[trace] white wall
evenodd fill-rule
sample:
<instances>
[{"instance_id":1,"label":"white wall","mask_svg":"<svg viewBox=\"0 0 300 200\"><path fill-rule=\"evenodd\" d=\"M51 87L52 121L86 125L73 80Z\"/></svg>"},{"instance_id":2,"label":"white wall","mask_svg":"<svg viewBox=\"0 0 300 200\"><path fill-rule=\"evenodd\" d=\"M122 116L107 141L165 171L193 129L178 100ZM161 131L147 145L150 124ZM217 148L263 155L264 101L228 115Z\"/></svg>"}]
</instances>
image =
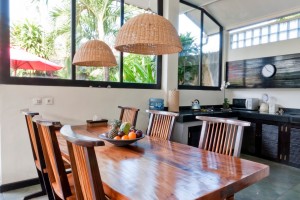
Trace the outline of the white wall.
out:
<instances>
[{"instance_id":1,"label":"white wall","mask_svg":"<svg viewBox=\"0 0 300 200\"><path fill-rule=\"evenodd\" d=\"M230 61L249 59L281 55L300 53L300 38L296 39L293 39L279 42L271 43L260 45L239 49L228 49L227 54L227 60ZM261 98L264 93L266 93L270 96L274 97L277 101L276 102L279 106L287 108L300 108L300 88L294 89L286 89L288 88L280 89L267 89L231 89L226 91L231 100L232 97L239 98L243 98L250 97Z\"/></svg>"}]
</instances>

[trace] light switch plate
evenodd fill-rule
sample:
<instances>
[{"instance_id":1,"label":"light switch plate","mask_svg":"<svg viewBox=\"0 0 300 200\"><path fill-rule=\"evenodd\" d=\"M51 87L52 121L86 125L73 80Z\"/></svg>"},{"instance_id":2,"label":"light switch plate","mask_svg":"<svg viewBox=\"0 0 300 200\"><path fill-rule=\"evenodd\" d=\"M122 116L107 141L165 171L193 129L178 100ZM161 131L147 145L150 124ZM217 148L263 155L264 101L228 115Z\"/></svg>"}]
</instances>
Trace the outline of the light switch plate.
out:
<instances>
[{"instance_id":1,"label":"light switch plate","mask_svg":"<svg viewBox=\"0 0 300 200\"><path fill-rule=\"evenodd\" d=\"M47 105L53 105L54 103L54 98L52 97L45 97L44 100L44 104Z\"/></svg>"},{"instance_id":2,"label":"light switch plate","mask_svg":"<svg viewBox=\"0 0 300 200\"><path fill-rule=\"evenodd\" d=\"M32 99L32 104L35 105L41 105L42 103L42 98L38 97L36 97Z\"/></svg>"}]
</instances>

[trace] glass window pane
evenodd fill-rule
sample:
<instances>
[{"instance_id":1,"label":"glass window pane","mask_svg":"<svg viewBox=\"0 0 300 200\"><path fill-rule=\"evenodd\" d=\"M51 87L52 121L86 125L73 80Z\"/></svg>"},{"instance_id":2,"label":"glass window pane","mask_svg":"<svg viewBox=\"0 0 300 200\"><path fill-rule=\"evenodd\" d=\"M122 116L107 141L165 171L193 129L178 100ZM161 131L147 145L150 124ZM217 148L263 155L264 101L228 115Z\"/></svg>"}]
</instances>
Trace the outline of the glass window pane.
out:
<instances>
[{"instance_id":1,"label":"glass window pane","mask_svg":"<svg viewBox=\"0 0 300 200\"><path fill-rule=\"evenodd\" d=\"M11 76L36 78L67 79L71 78L71 62L70 54L71 34L70 18L66 18L70 12L70 2L62 5L60 1L48 1L48 3L44 1L21 0L10 0L10 31L11 35L10 40L11 52L10 56L11 63L10 68Z\"/></svg>"},{"instance_id":2,"label":"glass window pane","mask_svg":"<svg viewBox=\"0 0 300 200\"><path fill-rule=\"evenodd\" d=\"M76 3L77 10L76 21L78 22L76 28L76 49L77 49L88 40L95 39L103 41L110 47L119 63L119 53L114 48L115 33L119 30L120 26L120 20L114 17L120 15L120 5L119 1L110 1L106 6L101 2L94 1L90 1L87 7L84 0L77 0ZM76 66L76 80L97 81L102 81L119 82L119 67L108 67L80 66ZM104 18L98 18L105 13L111 13Z\"/></svg>"},{"instance_id":3,"label":"glass window pane","mask_svg":"<svg viewBox=\"0 0 300 200\"><path fill-rule=\"evenodd\" d=\"M286 31L287 29L287 22L282 22L284 23L280 23L280 31Z\"/></svg>"},{"instance_id":4,"label":"glass window pane","mask_svg":"<svg viewBox=\"0 0 300 200\"><path fill-rule=\"evenodd\" d=\"M279 40L286 40L287 38L287 32L286 31L284 32L280 32L279 36Z\"/></svg>"},{"instance_id":5,"label":"glass window pane","mask_svg":"<svg viewBox=\"0 0 300 200\"><path fill-rule=\"evenodd\" d=\"M263 27L262 30L262 34L260 35L267 35L269 32L269 27L267 26L268 27Z\"/></svg>"},{"instance_id":6,"label":"glass window pane","mask_svg":"<svg viewBox=\"0 0 300 200\"><path fill-rule=\"evenodd\" d=\"M200 86L200 56L201 52L200 37L201 30L200 29L200 24L195 23L200 22L201 10L194 9L186 14L181 14L179 17L179 33L183 48L183 50L179 53L178 64L178 85ZM204 40L203 43L205 44L208 40ZM184 4L179 4L182 5Z\"/></svg>"},{"instance_id":7,"label":"glass window pane","mask_svg":"<svg viewBox=\"0 0 300 200\"><path fill-rule=\"evenodd\" d=\"M252 30L250 30L246 32L246 39L252 38Z\"/></svg>"},{"instance_id":8,"label":"glass window pane","mask_svg":"<svg viewBox=\"0 0 300 200\"><path fill-rule=\"evenodd\" d=\"M262 36L261 41L262 45L264 43L268 43L268 36Z\"/></svg>"},{"instance_id":9,"label":"glass window pane","mask_svg":"<svg viewBox=\"0 0 300 200\"><path fill-rule=\"evenodd\" d=\"M157 73L156 66L157 56L123 53L123 78L124 82L131 83L140 83L155 84L157 79ZM154 9L150 11L145 10L148 8L148 1L138 1L134 2L129 0L125 0L125 5L124 7L125 11L124 16L126 21L138 15L143 13L156 12L157 3L154 3L157 1L150 1L150 7Z\"/></svg>"},{"instance_id":10,"label":"glass window pane","mask_svg":"<svg viewBox=\"0 0 300 200\"><path fill-rule=\"evenodd\" d=\"M259 37L255 37L254 39L253 37L253 45L258 45L260 42Z\"/></svg>"},{"instance_id":11,"label":"glass window pane","mask_svg":"<svg viewBox=\"0 0 300 200\"><path fill-rule=\"evenodd\" d=\"M293 20L289 22L289 30L296 29L298 28L298 19L294 20Z\"/></svg>"},{"instance_id":12,"label":"glass window pane","mask_svg":"<svg viewBox=\"0 0 300 200\"><path fill-rule=\"evenodd\" d=\"M278 34L276 32L275 34L271 34L270 37L270 42L276 42L278 40L278 36L277 38Z\"/></svg>"},{"instance_id":13,"label":"glass window pane","mask_svg":"<svg viewBox=\"0 0 300 200\"><path fill-rule=\"evenodd\" d=\"M237 42L233 42L231 46L232 49L236 49L237 47Z\"/></svg>"},{"instance_id":14,"label":"glass window pane","mask_svg":"<svg viewBox=\"0 0 300 200\"><path fill-rule=\"evenodd\" d=\"M241 48L245 47L244 46L244 41L239 41L238 43L238 47Z\"/></svg>"},{"instance_id":15,"label":"glass window pane","mask_svg":"<svg viewBox=\"0 0 300 200\"><path fill-rule=\"evenodd\" d=\"M217 87L219 84L219 75L220 77L219 70L221 65L220 64L220 28L215 22L205 15L204 16L203 23L204 21L203 28L207 35L207 43L203 44L202 51L202 55L201 78L201 85L204 86L212 86Z\"/></svg>"},{"instance_id":16,"label":"glass window pane","mask_svg":"<svg viewBox=\"0 0 300 200\"><path fill-rule=\"evenodd\" d=\"M232 37L232 41L237 41L237 34L233 34Z\"/></svg>"},{"instance_id":17,"label":"glass window pane","mask_svg":"<svg viewBox=\"0 0 300 200\"><path fill-rule=\"evenodd\" d=\"M244 45L248 46L251 46L252 44L251 43L252 39L246 39L246 44Z\"/></svg>"},{"instance_id":18,"label":"glass window pane","mask_svg":"<svg viewBox=\"0 0 300 200\"><path fill-rule=\"evenodd\" d=\"M277 33L278 31L278 24L274 24L276 25L271 25L271 29L270 32L273 33Z\"/></svg>"},{"instance_id":19,"label":"glass window pane","mask_svg":"<svg viewBox=\"0 0 300 200\"><path fill-rule=\"evenodd\" d=\"M245 33L243 32L238 34L238 39L240 40L244 40L245 36Z\"/></svg>"},{"instance_id":20,"label":"glass window pane","mask_svg":"<svg viewBox=\"0 0 300 200\"><path fill-rule=\"evenodd\" d=\"M259 37L260 35L260 29L255 29L254 32L254 37Z\"/></svg>"},{"instance_id":21,"label":"glass window pane","mask_svg":"<svg viewBox=\"0 0 300 200\"><path fill-rule=\"evenodd\" d=\"M293 30L289 32L289 39L297 38L298 36L298 29L294 30Z\"/></svg>"}]
</instances>

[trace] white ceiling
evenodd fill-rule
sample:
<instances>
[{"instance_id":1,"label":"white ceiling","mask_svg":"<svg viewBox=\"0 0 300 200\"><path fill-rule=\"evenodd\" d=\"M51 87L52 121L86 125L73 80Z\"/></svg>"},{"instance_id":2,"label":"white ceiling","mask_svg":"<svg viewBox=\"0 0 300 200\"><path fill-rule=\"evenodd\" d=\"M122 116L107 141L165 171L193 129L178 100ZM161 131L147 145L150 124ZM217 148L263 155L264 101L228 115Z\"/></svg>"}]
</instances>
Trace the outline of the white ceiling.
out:
<instances>
[{"instance_id":1,"label":"white ceiling","mask_svg":"<svg viewBox=\"0 0 300 200\"><path fill-rule=\"evenodd\" d=\"M216 18L216 19L224 28L228 30L259 22L260 22L294 13L300 12L300 0L184 0L186 1L203 8L209 13Z\"/></svg>"}]
</instances>

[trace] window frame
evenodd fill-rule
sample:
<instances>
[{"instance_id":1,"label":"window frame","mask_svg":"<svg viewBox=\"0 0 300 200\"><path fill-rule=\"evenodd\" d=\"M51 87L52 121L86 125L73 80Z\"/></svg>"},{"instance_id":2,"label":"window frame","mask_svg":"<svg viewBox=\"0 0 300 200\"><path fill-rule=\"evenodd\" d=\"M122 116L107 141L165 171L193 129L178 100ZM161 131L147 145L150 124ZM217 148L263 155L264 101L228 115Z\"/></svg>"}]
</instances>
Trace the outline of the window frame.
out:
<instances>
[{"instance_id":1,"label":"window frame","mask_svg":"<svg viewBox=\"0 0 300 200\"><path fill-rule=\"evenodd\" d=\"M229 33L229 40L230 50L235 50L254 46L285 41L287 40L300 38L300 17L298 16L290 19L280 20L282 17L276 17L278 18L267 20L269 21L260 22L242 27L230 30ZM238 35L242 33L247 33L245 32L250 31L254 32L257 29L261 30L260 31L259 35L255 38L253 34L249 39L251 39L251 45L247 46L248 45L243 45L243 47L239 47L239 42L244 42L245 44L246 39L241 40ZM291 29L289 24L293 21L297 21L297 26L299 27ZM297 36L295 37L291 37L289 33L293 31L297 31ZM283 24L286 23L286 27L285 30L281 30L280 28L282 24ZM260 39L259 40L258 44L254 44L254 39L256 38ZM268 30L268 34L264 34L262 30L265 28ZM280 38L281 34L282 34L286 33L285 38ZM276 31L272 32L272 27L276 27ZM238 38L237 39L236 41L233 40L234 36ZM292 15L286 15L288 16L283 16L283 17L287 17ZM263 41L263 38L266 38L266 41ZM237 46L232 46L235 44Z\"/></svg>"},{"instance_id":2,"label":"window frame","mask_svg":"<svg viewBox=\"0 0 300 200\"><path fill-rule=\"evenodd\" d=\"M107 88L105 87L118 88L125 88L148 89L161 89L162 69L162 56L157 56L156 67L157 67L156 71L157 75L156 84L138 83L131 83L123 82L123 62L120 61L120 82L94 81L80 80L76 80L76 74L75 65L72 65L71 78L69 79L54 79L48 78L26 77L14 77L10 76L10 57L9 53L10 43L10 32L9 9L9 0L0 0L0 39L0 84L23 85L32 85L53 86L88 87L100 87ZM76 49L76 36L75 38L76 30L75 22L76 16L76 0L71 0L71 19L72 17L71 26L71 55L73 59ZM157 14L163 16L163 0L157 0ZM120 0L121 6L121 14L120 18L122 27L124 20L124 0ZM120 59L124 59L123 58L123 54L124 53L120 52Z\"/></svg>"},{"instance_id":3,"label":"window frame","mask_svg":"<svg viewBox=\"0 0 300 200\"><path fill-rule=\"evenodd\" d=\"M184 0L180 0L179 3L181 3L191 7L195 9L197 9L201 11L201 20L200 29L203 30L203 24L204 14L214 22L220 27L220 31L219 33L220 37L219 56L219 71L218 86L197 86L183 85L179 85L177 82L178 88L178 89L183 90L220 90L222 78L222 66L223 66L222 62L223 56L222 58L223 50L223 26L212 16L205 10L202 8L186 1ZM203 36L202 38L203 33L204 32L200 31L200 44L202 44ZM203 54L201 53L200 61L201 71L202 73L202 56ZM200 78L200 82L202 82L202 75Z\"/></svg>"}]
</instances>

